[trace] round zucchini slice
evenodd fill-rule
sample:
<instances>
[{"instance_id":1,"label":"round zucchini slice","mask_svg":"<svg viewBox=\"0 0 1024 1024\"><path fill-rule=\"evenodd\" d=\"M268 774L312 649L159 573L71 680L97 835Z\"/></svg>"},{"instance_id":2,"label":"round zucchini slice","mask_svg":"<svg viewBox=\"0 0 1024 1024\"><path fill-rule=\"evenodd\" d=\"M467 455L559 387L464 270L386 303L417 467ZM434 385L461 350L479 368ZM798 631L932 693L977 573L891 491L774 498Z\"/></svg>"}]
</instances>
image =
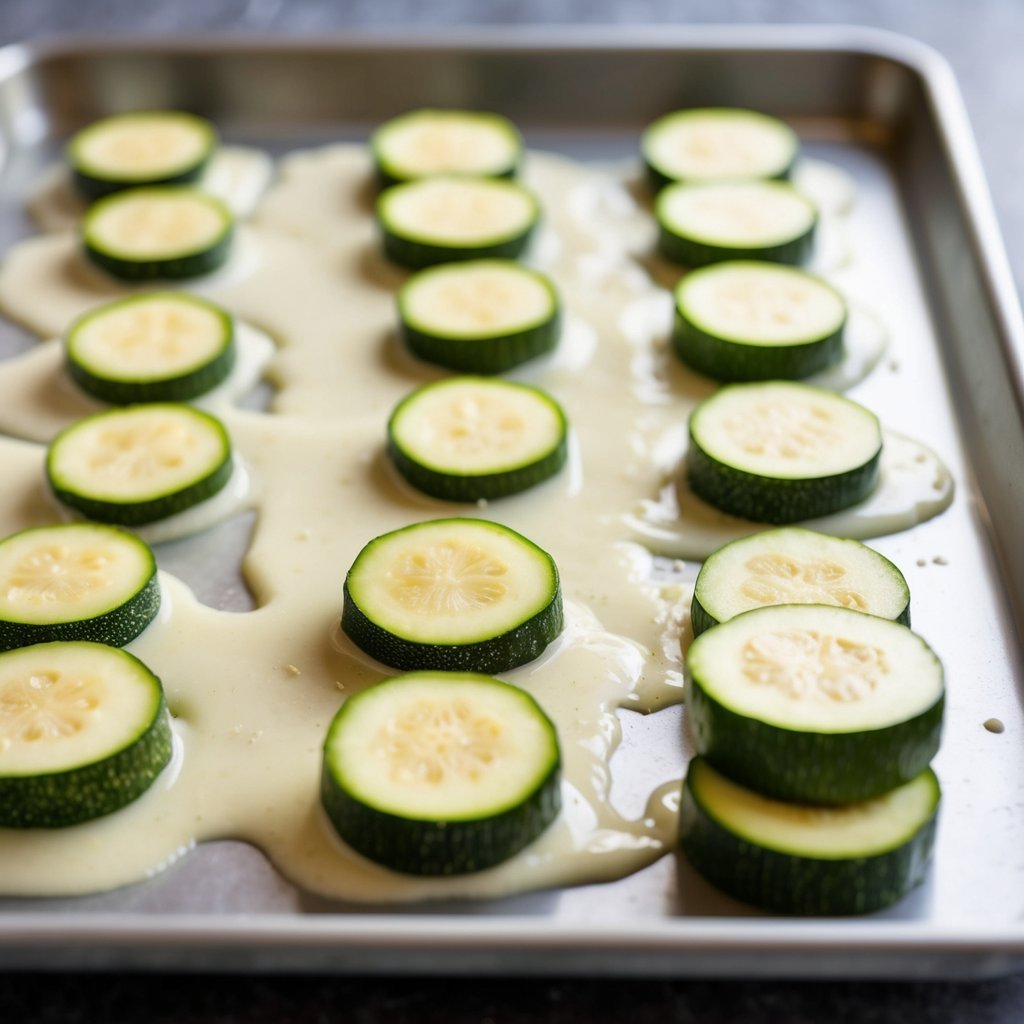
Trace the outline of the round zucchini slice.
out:
<instances>
[{"instance_id":1,"label":"round zucchini slice","mask_svg":"<svg viewBox=\"0 0 1024 1024\"><path fill-rule=\"evenodd\" d=\"M226 485L234 469L229 437L219 419L186 405L156 403L117 409L90 416L65 429L51 442L46 461L46 473L51 488L59 501L90 519L130 526L136 526L166 518L213 496Z\"/></svg>"},{"instance_id":2,"label":"round zucchini slice","mask_svg":"<svg viewBox=\"0 0 1024 1024\"><path fill-rule=\"evenodd\" d=\"M102 644L80 641L40 644L0 653L0 828L60 828L109 814L136 800L151 786L172 757L172 737L161 682L142 662L127 652Z\"/></svg>"},{"instance_id":3,"label":"round zucchini slice","mask_svg":"<svg viewBox=\"0 0 1024 1024\"><path fill-rule=\"evenodd\" d=\"M362 548L345 579L342 629L359 648L382 663L403 670L471 671L492 674L509 670L537 658L563 629L563 606L557 569L550 555L517 532L487 520L453 518L423 522L382 535Z\"/></svg>"},{"instance_id":4,"label":"round zucchini slice","mask_svg":"<svg viewBox=\"0 0 1024 1024\"><path fill-rule=\"evenodd\" d=\"M824 804L839 804L872 798L910 780L926 767L938 750L945 702L942 664L923 640L903 625L845 608L800 604L765 607L746 612L699 635L687 651L689 725L697 751L733 780L774 798Z\"/></svg>"},{"instance_id":5,"label":"round zucchini slice","mask_svg":"<svg viewBox=\"0 0 1024 1024\"><path fill-rule=\"evenodd\" d=\"M877 798L840 807L823 808L768 799L727 779L700 757L690 763L683 787L680 811L680 846L689 861L709 882L733 897L772 912L797 915L834 916L870 913L897 902L923 881L932 854L941 795L938 781L930 769Z\"/></svg>"},{"instance_id":6,"label":"round zucchini slice","mask_svg":"<svg viewBox=\"0 0 1024 1024\"><path fill-rule=\"evenodd\" d=\"M560 309L558 295L552 282L544 275L509 260L477 260L425 269L412 276L399 292L398 303L402 337L409 350L420 359L463 373L492 374L503 372L546 353L557 345L560 329Z\"/></svg>"},{"instance_id":7,"label":"round zucchini slice","mask_svg":"<svg viewBox=\"0 0 1024 1024\"><path fill-rule=\"evenodd\" d=\"M229 377L236 360L234 319L224 310L205 299L179 292L155 292L116 300L87 313L73 323L65 339L65 362L69 374L82 389L97 399L116 405L151 402L187 401L210 391Z\"/></svg>"},{"instance_id":8,"label":"round zucchini slice","mask_svg":"<svg viewBox=\"0 0 1024 1024\"><path fill-rule=\"evenodd\" d=\"M382 231L385 254L396 264L415 269L451 262L490 258L514 259L524 251L540 218L540 207L532 193L517 183L491 178L463 176L437 176L397 185L382 194L377 203L377 218Z\"/></svg>"},{"instance_id":9,"label":"round zucchini slice","mask_svg":"<svg viewBox=\"0 0 1024 1024\"><path fill-rule=\"evenodd\" d=\"M728 385L698 405L690 417L687 469L690 486L697 495L724 512L755 521L784 524L831 514L867 498L877 483L882 441L878 419L863 407L830 391L797 383L773 382Z\"/></svg>"},{"instance_id":10,"label":"round zucchini slice","mask_svg":"<svg viewBox=\"0 0 1024 1024\"><path fill-rule=\"evenodd\" d=\"M823 280L797 269L755 262L738 261L709 266L686 275L675 290L676 312L672 346L681 360L699 372L721 381L755 381L805 378L840 361L848 309L842 295Z\"/></svg>"},{"instance_id":11,"label":"round zucchini slice","mask_svg":"<svg viewBox=\"0 0 1024 1024\"><path fill-rule=\"evenodd\" d=\"M747 259L794 265L804 263L811 254L817 219L815 206L787 182L766 181L732 181L694 184L678 183L665 187L656 198L655 212L659 227L658 251L668 259L686 267L695 268L728 260Z\"/></svg>"},{"instance_id":12,"label":"round zucchini slice","mask_svg":"<svg viewBox=\"0 0 1024 1024\"><path fill-rule=\"evenodd\" d=\"M667 114L652 123L642 136L641 149L652 185L656 190L674 181L717 181L730 179L787 178L797 155L799 146L797 136L784 122L759 112L736 108L695 108Z\"/></svg>"},{"instance_id":13,"label":"round zucchini slice","mask_svg":"<svg viewBox=\"0 0 1024 1024\"><path fill-rule=\"evenodd\" d=\"M129 281L190 279L208 274L223 265L229 257L234 230L234 216L222 201L197 189L186 186L162 186L129 189L112 194L94 203L83 217L82 234L85 255L98 267L114 277Z\"/></svg>"},{"instance_id":14,"label":"round zucchini slice","mask_svg":"<svg viewBox=\"0 0 1024 1024\"><path fill-rule=\"evenodd\" d=\"M67 148L67 156L77 190L88 202L127 188L149 185L187 184L199 180L217 146L217 134L212 124L203 118L183 111L162 110L158 111L139 111L111 116L93 123L73 136Z\"/></svg>"},{"instance_id":15,"label":"round zucchini slice","mask_svg":"<svg viewBox=\"0 0 1024 1024\"><path fill-rule=\"evenodd\" d=\"M75 523L24 530L0 541L0 646L2 650L55 641L88 640L120 647L137 637L155 617L161 602L156 562L149 547L135 536L113 527L89 523Z\"/></svg>"},{"instance_id":16,"label":"round zucchini slice","mask_svg":"<svg viewBox=\"0 0 1024 1024\"><path fill-rule=\"evenodd\" d=\"M514 178L522 157L523 145L519 132L509 120L495 113L449 109L420 109L403 114L386 122L375 131L370 142L379 181L382 187L431 176L460 174L502 178Z\"/></svg>"},{"instance_id":17,"label":"round zucchini slice","mask_svg":"<svg viewBox=\"0 0 1024 1024\"><path fill-rule=\"evenodd\" d=\"M325 742L321 792L324 809L339 836L360 854L395 871L418 875L454 875L486 869L505 861L535 840L556 818L560 809L560 751L554 726L529 694L487 675L419 671L387 680L347 700L332 722Z\"/></svg>"},{"instance_id":18,"label":"round zucchini slice","mask_svg":"<svg viewBox=\"0 0 1024 1024\"><path fill-rule=\"evenodd\" d=\"M449 501L470 502L499 498L525 490L557 474L567 459L567 422L561 407L548 394L530 386L489 378L455 377L425 385L411 393L394 410L388 424L388 453L397 470L412 486L429 495Z\"/></svg>"},{"instance_id":19,"label":"round zucchini slice","mask_svg":"<svg viewBox=\"0 0 1024 1024\"><path fill-rule=\"evenodd\" d=\"M819 604L848 608L910 625L910 590L902 573L891 561L858 541L838 538L794 526L765 531L731 542L712 554L704 563L696 579L691 609L691 619L694 635L755 608L784 604Z\"/></svg>"}]
</instances>

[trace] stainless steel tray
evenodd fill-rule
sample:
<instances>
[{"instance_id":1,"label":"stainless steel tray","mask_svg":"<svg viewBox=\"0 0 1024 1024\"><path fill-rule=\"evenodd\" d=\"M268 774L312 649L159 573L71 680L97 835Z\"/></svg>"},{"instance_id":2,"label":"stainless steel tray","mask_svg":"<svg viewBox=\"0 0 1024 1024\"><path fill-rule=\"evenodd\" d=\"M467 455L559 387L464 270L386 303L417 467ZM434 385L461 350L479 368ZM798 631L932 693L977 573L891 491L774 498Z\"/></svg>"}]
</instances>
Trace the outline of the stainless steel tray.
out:
<instances>
[{"instance_id":1,"label":"stainless steel tray","mask_svg":"<svg viewBox=\"0 0 1024 1024\"><path fill-rule=\"evenodd\" d=\"M308 897L281 879L259 853L239 843L210 843L149 883L80 900L0 900L0 966L362 971L918 977L994 975L1024 965L1024 759L1020 639L1024 610L1024 533L1018 527L1024 466L1024 327L965 114L949 70L932 51L899 37L853 29L496 30L422 38L391 34L299 41L217 39L65 40L0 49L0 245L31 231L21 212L25 193L69 132L97 116L126 107L186 106L213 117L228 140L261 144L274 152L367 135L372 126L404 107L432 104L500 109L521 125L530 145L595 160L630 157L644 124L671 108L705 104L753 106L788 118L812 153L843 167L856 179L861 199L851 221L869 302L894 329L893 356L866 384L865 399L893 426L930 442L950 464L960 489L952 508L939 520L876 544L907 571L915 601L915 625L941 653L949 680L948 726L937 766L946 794L935 867L928 884L892 911L859 921L792 921L758 916L718 897L672 856L618 883L536 894L489 904L432 905L367 912ZM203 575L187 545L166 545L159 557L211 603L225 599L225 572ZM8 354L31 344L14 326L1 325L0 350ZM215 533L199 543L237 555L246 538ZM980 724L991 715L1005 720L1007 733L992 736ZM661 711L668 751L679 720Z\"/></svg>"}]
</instances>

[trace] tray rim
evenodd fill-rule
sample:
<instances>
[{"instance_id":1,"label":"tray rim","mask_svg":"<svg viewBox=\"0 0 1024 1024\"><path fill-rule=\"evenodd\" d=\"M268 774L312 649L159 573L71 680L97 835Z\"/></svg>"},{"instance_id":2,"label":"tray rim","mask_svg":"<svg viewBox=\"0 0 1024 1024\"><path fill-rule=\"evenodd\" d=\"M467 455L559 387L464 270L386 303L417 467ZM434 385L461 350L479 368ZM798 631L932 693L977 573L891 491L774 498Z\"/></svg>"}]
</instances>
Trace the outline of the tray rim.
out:
<instances>
[{"instance_id":1,"label":"tray rim","mask_svg":"<svg viewBox=\"0 0 1024 1024\"><path fill-rule=\"evenodd\" d=\"M880 919L814 919L674 916L656 920L616 922L614 930L567 924L526 915L472 916L391 913L383 915L338 912L175 914L98 912L88 914L0 912L0 967L13 955L67 949L76 963L95 953L128 945L142 954L173 951L292 952L311 951L424 954L442 957L445 969L470 974L473 963L450 959L473 948L482 955L515 951L549 955L548 974L573 956L672 954L681 958L674 967L685 974L687 955L727 959L721 974L759 973L756 957L847 953L853 956L899 954L932 958L925 971L935 976L953 961L982 956L995 960L966 971L969 977L1001 976L1024 966L1024 920L988 927L969 920L937 927L929 922ZM1024 316L968 115L951 66L937 50L919 40L887 30L851 25L488 25L477 26L355 29L318 35L221 32L161 36L129 34L107 37L86 33L57 33L0 46L0 82L49 60L107 52L214 55L218 53L363 52L398 49L428 52L584 52L597 49L648 51L836 52L891 60L915 75L924 90L948 163L1016 401L1018 417L1024 424ZM808 960L790 972L771 970L772 977L808 976ZM871 969L863 976L884 977L888 972ZM32 965L46 968L46 961L32 956ZM860 976L854 963L843 976Z\"/></svg>"}]
</instances>

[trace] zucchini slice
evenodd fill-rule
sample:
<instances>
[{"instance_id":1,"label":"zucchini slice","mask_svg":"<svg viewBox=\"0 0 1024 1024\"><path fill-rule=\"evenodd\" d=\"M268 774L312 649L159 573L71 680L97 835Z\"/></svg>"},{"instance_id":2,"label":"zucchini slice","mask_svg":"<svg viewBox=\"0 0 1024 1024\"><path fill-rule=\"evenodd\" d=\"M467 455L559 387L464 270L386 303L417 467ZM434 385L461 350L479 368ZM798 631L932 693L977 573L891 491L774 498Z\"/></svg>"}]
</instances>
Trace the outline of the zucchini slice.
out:
<instances>
[{"instance_id":1,"label":"zucchini slice","mask_svg":"<svg viewBox=\"0 0 1024 1024\"><path fill-rule=\"evenodd\" d=\"M502 178L514 178L523 153L523 144L519 132L508 119L495 113L449 109L420 109L403 114L384 123L372 135L370 144L379 181L382 187L430 176L460 174Z\"/></svg>"},{"instance_id":2,"label":"zucchini slice","mask_svg":"<svg viewBox=\"0 0 1024 1024\"><path fill-rule=\"evenodd\" d=\"M686 275L676 288L673 348L681 360L699 372L722 382L805 378L834 364L842 358L847 309L843 296L823 280L797 269L755 262L737 261L709 266Z\"/></svg>"},{"instance_id":3,"label":"zucchini slice","mask_svg":"<svg viewBox=\"0 0 1024 1024\"><path fill-rule=\"evenodd\" d=\"M796 134L783 121L755 111L736 108L694 108L670 113L658 119L647 128L642 138L641 149L652 185L656 190L673 181L717 181L730 179L787 178L798 153L799 144Z\"/></svg>"},{"instance_id":4,"label":"zucchini slice","mask_svg":"<svg viewBox=\"0 0 1024 1024\"><path fill-rule=\"evenodd\" d=\"M116 278L131 281L162 279L190 279L210 273L224 264L230 253L234 230L234 216L222 201L195 188L184 186L155 186L121 191L98 200L87 211L81 224L85 254L98 267Z\"/></svg>"},{"instance_id":5,"label":"zucchini slice","mask_svg":"<svg viewBox=\"0 0 1024 1024\"><path fill-rule=\"evenodd\" d=\"M699 635L687 651L688 718L697 751L733 780L775 798L825 804L838 804L872 798L907 781L924 770L939 748L944 702L943 666L922 639L898 623L845 608L801 604L764 607L746 612Z\"/></svg>"},{"instance_id":6,"label":"zucchini slice","mask_svg":"<svg viewBox=\"0 0 1024 1024\"><path fill-rule=\"evenodd\" d=\"M563 629L563 608L558 572L550 555L518 533L502 525L484 520L453 518L423 522L382 535L365 546L355 560L345 579L342 629L359 648L382 663L403 670L471 671L492 674L509 670L537 658Z\"/></svg>"},{"instance_id":7,"label":"zucchini slice","mask_svg":"<svg viewBox=\"0 0 1024 1024\"><path fill-rule=\"evenodd\" d=\"M212 124L204 118L183 111L159 110L134 112L111 116L93 123L73 136L67 148L67 157L78 192L88 201L128 188L149 185L187 184L199 180L217 146L217 134Z\"/></svg>"},{"instance_id":8,"label":"zucchini slice","mask_svg":"<svg viewBox=\"0 0 1024 1024\"><path fill-rule=\"evenodd\" d=\"M65 338L65 363L69 374L84 391L96 398L114 405L149 402L188 401L211 390L228 378L236 362L235 326L229 313L205 299L179 292L154 292L113 301L83 315L72 324Z\"/></svg>"},{"instance_id":9,"label":"zucchini slice","mask_svg":"<svg viewBox=\"0 0 1024 1024\"><path fill-rule=\"evenodd\" d=\"M881 554L855 540L842 539L794 526L764 531L726 544L705 561L696 579L691 609L691 619L694 635L754 608L784 604L821 604L848 608L910 625L910 590L901 571Z\"/></svg>"},{"instance_id":10,"label":"zucchini slice","mask_svg":"<svg viewBox=\"0 0 1024 1024\"><path fill-rule=\"evenodd\" d=\"M455 377L421 386L398 404L388 421L388 453L397 470L410 484L428 495L450 501L469 502L499 498L525 490L557 474L567 459L567 418L558 403L542 391L526 385L488 378Z\"/></svg>"},{"instance_id":11,"label":"zucchini slice","mask_svg":"<svg viewBox=\"0 0 1024 1024\"><path fill-rule=\"evenodd\" d=\"M399 292L398 305L403 342L417 358L463 373L490 374L503 372L552 350L558 342L560 330L560 305L555 287L546 276L509 260L479 260L425 269L412 276Z\"/></svg>"},{"instance_id":12,"label":"zucchini slice","mask_svg":"<svg viewBox=\"0 0 1024 1024\"><path fill-rule=\"evenodd\" d=\"M938 781L930 768L896 789L870 800L833 809L770 800L729 780L700 757L691 762L683 786L680 813L680 846L696 870L718 888L737 899L776 913L825 916L870 913L895 903L922 882L932 854L941 795Z\"/></svg>"},{"instance_id":13,"label":"zucchini slice","mask_svg":"<svg viewBox=\"0 0 1024 1024\"><path fill-rule=\"evenodd\" d=\"M878 419L863 407L830 391L798 383L776 381L725 386L694 409L689 422L688 476L693 492L720 510L749 520L783 524L830 514L862 501L877 484L882 441Z\"/></svg>"},{"instance_id":14,"label":"zucchini slice","mask_svg":"<svg viewBox=\"0 0 1024 1024\"><path fill-rule=\"evenodd\" d=\"M131 641L151 623L160 606L160 590L155 559L149 547L135 536L113 527L89 523L75 523L29 529L0 540L0 650L54 641L89 640L119 647Z\"/></svg>"},{"instance_id":15,"label":"zucchini slice","mask_svg":"<svg viewBox=\"0 0 1024 1024\"><path fill-rule=\"evenodd\" d=\"M59 501L89 518L131 527L167 518L213 496L225 486L233 473L232 447L226 430L217 418L186 405L156 403L117 409L89 416L62 431L52 442L46 460L46 472L51 489Z\"/></svg>"},{"instance_id":16,"label":"zucchini slice","mask_svg":"<svg viewBox=\"0 0 1024 1024\"><path fill-rule=\"evenodd\" d=\"M521 185L499 179L464 176L436 176L394 186L379 196L376 209L386 255L395 263L414 269L450 262L489 258L516 258L524 251L540 218L540 207L534 195Z\"/></svg>"},{"instance_id":17,"label":"zucchini slice","mask_svg":"<svg viewBox=\"0 0 1024 1024\"><path fill-rule=\"evenodd\" d=\"M817 221L817 212L813 204L790 184L779 181L728 181L692 184L678 183L665 187L656 198L655 212L659 227L657 250L669 260L690 268L736 259L760 260L783 264L801 264L810 257Z\"/></svg>"},{"instance_id":18,"label":"zucchini slice","mask_svg":"<svg viewBox=\"0 0 1024 1024\"><path fill-rule=\"evenodd\" d=\"M452 875L482 870L503 862L535 840L556 818L560 809L560 751L555 727L530 695L489 675L419 671L387 680L347 700L332 722L325 742L321 790L323 806L339 837L364 856L395 871L419 875Z\"/></svg>"},{"instance_id":19,"label":"zucchini slice","mask_svg":"<svg viewBox=\"0 0 1024 1024\"><path fill-rule=\"evenodd\" d=\"M140 660L122 650L98 643L79 641L36 645L0 653L0 828L60 828L112 813L135 800L151 786L171 758L172 738L161 682Z\"/></svg>"}]
</instances>

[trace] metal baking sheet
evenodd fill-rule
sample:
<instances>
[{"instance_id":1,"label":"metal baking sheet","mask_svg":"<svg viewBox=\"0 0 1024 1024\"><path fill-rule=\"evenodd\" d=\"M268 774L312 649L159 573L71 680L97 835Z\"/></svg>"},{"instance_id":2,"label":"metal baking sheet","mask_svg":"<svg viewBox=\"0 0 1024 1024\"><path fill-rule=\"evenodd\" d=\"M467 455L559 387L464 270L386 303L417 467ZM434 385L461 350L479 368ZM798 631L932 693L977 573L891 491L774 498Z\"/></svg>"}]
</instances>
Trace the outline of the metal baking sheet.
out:
<instances>
[{"instance_id":1,"label":"metal baking sheet","mask_svg":"<svg viewBox=\"0 0 1024 1024\"><path fill-rule=\"evenodd\" d=\"M202 846L164 873L138 886L78 899L0 900L0 966L337 971L919 977L988 976L1024 966L1024 759L1020 641L1024 602L1024 535L1017 521L1024 504L1024 327L965 114L949 69L934 52L901 37L855 29L679 28L652 30L496 30L428 36L363 35L324 40L180 39L58 40L0 50L0 245L32 232L22 212L24 196L70 132L98 116L129 107L189 107L214 119L227 140L263 145L275 154L332 141L365 139L372 126L401 109L425 104L499 109L521 125L529 145L599 162L635 157L639 132L655 116L683 105L748 105L784 117L798 129L807 152L844 168L857 181L858 204L849 221L863 295L892 330L891 358L856 392L887 424L931 443L952 467L959 489L953 507L937 521L875 543L907 572L915 600L915 624L945 660L950 690L944 746L935 764L946 791L935 864L927 884L894 909L862 920L773 920L720 897L673 856L616 883L539 893L485 904L433 904L372 910L322 901L292 888L252 847L226 841ZM230 604L238 590L233 568L247 540L244 532L221 529L158 551L163 566L183 576L209 604ZM681 763L678 713L658 712L662 757ZM17 328L2 324L0 351L10 354L32 344ZM981 722L994 715L1008 725L1000 737L984 731ZM222 553L214 572L199 569L214 550Z\"/></svg>"}]
</instances>

